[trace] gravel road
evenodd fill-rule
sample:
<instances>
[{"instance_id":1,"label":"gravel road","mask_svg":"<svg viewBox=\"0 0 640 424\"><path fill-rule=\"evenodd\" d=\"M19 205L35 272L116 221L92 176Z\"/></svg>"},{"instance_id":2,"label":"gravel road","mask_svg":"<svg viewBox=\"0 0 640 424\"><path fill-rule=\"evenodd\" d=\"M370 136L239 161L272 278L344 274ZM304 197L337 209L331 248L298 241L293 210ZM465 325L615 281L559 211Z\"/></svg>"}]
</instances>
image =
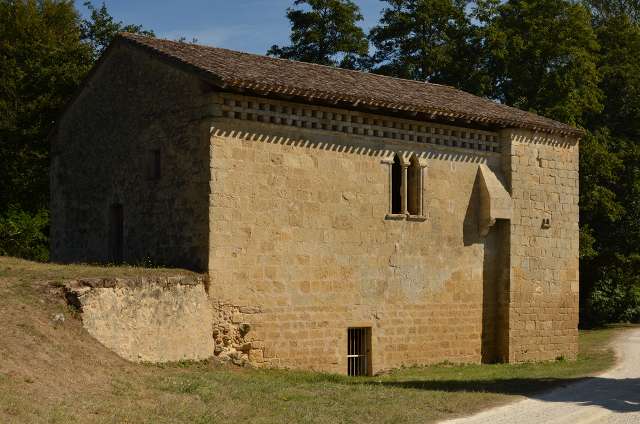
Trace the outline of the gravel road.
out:
<instances>
[{"instance_id":1,"label":"gravel road","mask_svg":"<svg viewBox=\"0 0 640 424\"><path fill-rule=\"evenodd\" d=\"M623 333L614 340L613 345L618 356L618 363L616 367L601 375L511 404L491 409L470 417L447 421L444 423L451 424L598 424L640 424L640 329L633 329Z\"/></svg>"}]
</instances>

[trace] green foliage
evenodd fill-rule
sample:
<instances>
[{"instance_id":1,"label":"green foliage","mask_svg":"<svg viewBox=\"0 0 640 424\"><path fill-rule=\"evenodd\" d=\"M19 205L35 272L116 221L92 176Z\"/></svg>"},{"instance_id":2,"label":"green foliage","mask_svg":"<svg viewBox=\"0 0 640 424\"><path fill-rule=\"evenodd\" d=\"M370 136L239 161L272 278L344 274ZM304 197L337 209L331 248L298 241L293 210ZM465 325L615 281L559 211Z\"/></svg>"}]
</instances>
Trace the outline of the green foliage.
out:
<instances>
[{"instance_id":1,"label":"green foliage","mask_svg":"<svg viewBox=\"0 0 640 424\"><path fill-rule=\"evenodd\" d=\"M581 143L580 183L581 246L581 321L585 326L624 319L629 321L637 309L635 293L639 290L636 276L640 274L640 121L640 59L637 54L640 48L640 28L633 18L619 13L608 14L599 14L594 22L595 32L601 47L598 63L602 77L600 88L603 94L603 112L589 116L587 123L594 130Z\"/></svg>"},{"instance_id":2,"label":"green foliage","mask_svg":"<svg viewBox=\"0 0 640 424\"><path fill-rule=\"evenodd\" d=\"M615 225L625 211L624 206L620 204L614 191L624 164L615 151L616 141L607 129L602 129L592 133L587 133L580 146L580 181L582 189L580 195L580 203L583 222L589 226L597 229L601 224Z\"/></svg>"},{"instance_id":3,"label":"green foliage","mask_svg":"<svg viewBox=\"0 0 640 424\"><path fill-rule=\"evenodd\" d=\"M364 31L356 24L363 18L357 5L351 0L295 0L294 5L302 8L287 8L287 16L291 24L291 45L282 47L275 45L270 48L267 54L281 58L350 68L358 67L358 62L368 54L368 44Z\"/></svg>"},{"instance_id":4,"label":"green foliage","mask_svg":"<svg viewBox=\"0 0 640 424\"><path fill-rule=\"evenodd\" d=\"M39 261L46 261L48 258L48 239L46 235L48 224L48 210L42 209L33 214L28 213L14 208L9 208L4 214L0 216L0 255L21 257Z\"/></svg>"},{"instance_id":5,"label":"green foliage","mask_svg":"<svg viewBox=\"0 0 640 424\"><path fill-rule=\"evenodd\" d=\"M374 72L405 78L452 85L481 95L485 90L486 79L481 66L482 56L477 53L481 50L481 40L465 11L468 2L461 0L385 0L389 5L383 10L379 25L371 29L369 37L376 50L373 56Z\"/></svg>"},{"instance_id":6,"label":"green foliage","mask_svg":"<svg viewBox=\"0 0 640 424\"><path fill-rule=\"evenodd\" d=\"M0 179L4 188L0 191L0 211L6 211L10 204L35 212L48 204L48 143L47 136L61 108L68 100L91 65L91 51L82 41L79 26L79 17L71 1L35 0L0 2Z\"/></svg>"},{"instance_id":7,"label":"green foliage","mask_svg":"<svg viewBox=\"0 0 640 424\"><path fill-rule=\"evenodd\" d=\"M637 24L640 23L640 1L636 0L584 0L584 4L589 8L592 14L597 21L606 21L616 17L627 17Z\"/></svg>"},{"instance_id":8,"label":"green foliage","mask_svg":"<svg viewBox=\"0 0 640 424\"><path fill-rule=\"evenodd\" d=\"M46 258L47 214L43 212L48 206L49 194L48 187L49 145L48 138L63 107L69 101L95 60L117 32L122 30L152 34L138 26L115 22L103 5L98 9L86 2L92 16L82 22L72 0L32 0L6 1L0 0L0 179L2 186L0 193L0 215L2 219L2 238L0 242L0 252L42 260Z\"/></svg>"},{"instance_id":9,"label":"green foliage","mask_svg":"<svg viewBox=\"0 0 640 424\"><path fill-rule=\"evenodd\" d=\"M595 28L601 48L601 54L599 60L599 69L602 76L601 89L605 93L604 108L603 112L592 119L594 125L607 126L615 136L636 140L640 139L640 64L640 26L634 23L626 16L618 16L602 22Z\"/></svg>"},{"instance_id":10,"label":"green foliage","mask_svg":"<svg viewBox=\"0 0 640 424\"><path fill-rule=\"evenodd\" d=\"M634 306L632 293L639 288L639 280L635 276L640 275L640 148L636 142L614 137L607 131L599 131L586 137L581 146L581 193L580 197L581 235L581 318L583 325L589 325L615 321L632 313ZM630 310L627 315L622 312L626 309ZM607 312L612 312L606 320Z\"/></svg>"},{"instance_id":11,"label":"green foliage","mask_svg":"<svg viewBox=\"0 0 640 424\"><path fill-rule=\"evenodd\" d=\"M598 84L600 79L597 69L597 54L599 47L588 10L581 5L562 0L511 0L497 7L495 17L487 23L485 31L489 70L494 82L494 97L505 103L568 123L584 125L584 118L587 113L597 113L601 108L601 94Z\"/></svg>"},{"instance_id":12,"label":"green foliage","mask_svg":"<svg viewBox=\"0 0 640 424\"><path fill-rule=\"evenodd\" d=\"M590 315L590 320L592 324L602 324L613 321L616 322L629 322L636 323L640 322L640 276L624 268L605 268L597 281L589 299Z\"/></svg>"},{"instance_id":13,"label":"green foliage","mask_svg":"<svg viewBox=\"0 0 640 424\"><path fill-rule=\"evenodd\" d=\"M141 25L125 24L120 21L116 21L109 13L104 2L99 8L95 7L91 1L85 1L84 5L90 13L90 18L82 21L81 27L83 38L90 46L94 55L94 59L97 59L109 45L118 32L124 32L137 33L148 36L155 36L154 31L144 29Z\"/></svg>"}]
</instances>

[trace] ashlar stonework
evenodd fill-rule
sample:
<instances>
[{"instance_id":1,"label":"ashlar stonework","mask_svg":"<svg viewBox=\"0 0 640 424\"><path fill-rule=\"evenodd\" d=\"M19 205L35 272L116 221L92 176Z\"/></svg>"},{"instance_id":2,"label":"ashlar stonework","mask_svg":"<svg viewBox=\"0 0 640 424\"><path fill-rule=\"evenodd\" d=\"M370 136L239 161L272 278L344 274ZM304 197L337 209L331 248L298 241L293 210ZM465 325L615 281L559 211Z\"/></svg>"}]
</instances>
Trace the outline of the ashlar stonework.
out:
<instances>
[{"instance_id":1,"label":"ashlar stonework","mask_svg":"<svg viewBox=\"0 0 640 424\"><path fill-rule=\"evenodd\" d=\"M581 133L572 127L442 86L407 81L181 43L122 34L108 50L62 118L52 138L52 258L64 262L146 261L204 271L212 311L211 344L214 354L241 363L348 373L350 360L364 361L359 372L373 373L394 367L441 362L514 362L576 357L577 347L578 293L578 143ZM349 329L363 329L361 341L351 340Z\"/></svg>"}]
</instances>

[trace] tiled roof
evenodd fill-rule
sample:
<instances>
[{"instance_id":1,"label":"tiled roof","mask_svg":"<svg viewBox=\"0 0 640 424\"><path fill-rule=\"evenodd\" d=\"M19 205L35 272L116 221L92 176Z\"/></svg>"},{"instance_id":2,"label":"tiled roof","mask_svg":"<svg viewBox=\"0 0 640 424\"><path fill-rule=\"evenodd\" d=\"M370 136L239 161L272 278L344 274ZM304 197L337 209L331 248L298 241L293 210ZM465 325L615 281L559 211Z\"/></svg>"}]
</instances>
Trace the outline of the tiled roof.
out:
<instances>
[{"instance_id":1,"label":"tiled roof","mask_svg":"<svg viewBox=\"0 0 640 424\"><path fill-rule=\"evenodd\" d=\"M582 131L573 127L535 114L510 107L443 85L408 80L308 63L280 59L217 48L148 37L129 33L121 33L118 38L188 66L225 89L255 92L268 96L285 96L303 101L326 101L338 103L346 102L352 107L360 106L384 110L423 113L435 118L460 120L504 127L516 127L562 134L581 135Z\"/></svg>"}]
</instances>

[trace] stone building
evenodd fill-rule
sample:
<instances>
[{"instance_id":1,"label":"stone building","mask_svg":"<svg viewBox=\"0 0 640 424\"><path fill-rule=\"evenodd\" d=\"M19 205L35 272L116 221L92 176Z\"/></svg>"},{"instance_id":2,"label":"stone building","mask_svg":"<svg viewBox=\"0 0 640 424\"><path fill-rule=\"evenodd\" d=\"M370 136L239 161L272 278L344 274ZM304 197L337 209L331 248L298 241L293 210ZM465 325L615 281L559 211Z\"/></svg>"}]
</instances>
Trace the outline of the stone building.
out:
<instances>
[{"instance_id":1,"label":"stone building","mask_svg":"<svg viewBox=\"0 0 640 424\"><path fill-rule=\"evenodd\" d=\"M397 366L442 362L513 362L576 357L577 346L578 294L578 142L581 132L573 127L496 103L449 87L122 33L107 50L63 115L52 137L51 258L63 262L148 262L205 271L213 313L214 337L224 346L230 336L245 343L249 359L254 363L364 375Z\"/></svg>"}]
</instances>

